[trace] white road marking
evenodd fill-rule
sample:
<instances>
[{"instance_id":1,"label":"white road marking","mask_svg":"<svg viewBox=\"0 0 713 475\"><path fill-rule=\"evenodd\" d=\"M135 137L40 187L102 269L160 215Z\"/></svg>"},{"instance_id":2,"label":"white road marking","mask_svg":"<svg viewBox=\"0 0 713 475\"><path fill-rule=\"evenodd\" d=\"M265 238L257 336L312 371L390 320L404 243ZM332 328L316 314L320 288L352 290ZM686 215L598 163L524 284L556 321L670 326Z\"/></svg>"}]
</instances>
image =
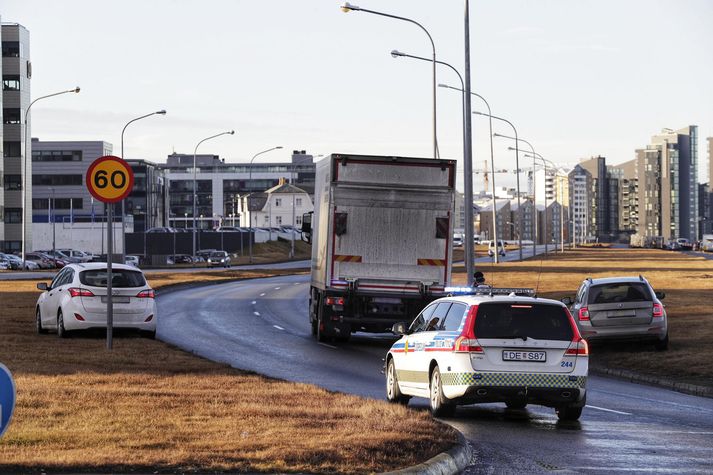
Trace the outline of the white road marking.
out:
<instances>
[{"instance_id":1,"label":"white road marking","mask_svg":"<svg viewBox=\"0 0 713 475\"><path fill-rule=\"evenodd\" d=\"M275 287L275 290L280 290L280 287Z\"/></svg>"},{"instance_id":2,"label":"white road marking","mask_svg":"<svg viewBox=\"0 0 713 475\"><path fill-rule=\"evenodd\" d=\"M256 305L257 302L256 301L252 301L251 303L252 305Z\"/></svg>"},{"instance_id":3,"label":"white road marking","mask_svg":"<svg viewBox=\"0 0 713 475\"><path fill-rule=\"evenodd\" d=\"M319 342L318 344L332 349L339 349L335 346L324 343Z\"/></svg>"},{"instance_id":4,"label":"white road marking","mask_svg":"<svg viewBox=\"0 0 713 475\"><path fill-rule=\"evenodd\" d=\"M273 327L279 330L280 330L284 331L285 329L284 328L277 325L273 325Z\"/></svg>"},{"instance_id":5,"label":"white road marking","mask_svg":"<svg viewBox=\"0 0 713 475\"><path fill-rule=\"evenodd\" d=\"M579 466L575 467L567 467L567 470L582 471L601 471L606 473L617 472L659 473L666 472L670 472L673 470L667 469L663 469L660 467L643 467L601 466L602 467L594 466ZM686 467L685 471L689 473L711 473L708 471L703 469L690 471Z\"/></svg>"},{"instance_id":6,"label":"white road marking","mask_svg":"<svg viewBox=\"0 0 713 475\"><path fill-rule=\"evenodd\" d=\"M297 282L292 285L300 285L300 282Z\"/></svg>"},{"instance_id":7,"label":"white road marking","mask_svg":"<svg viewBox=\"0 0 713 475\"><path fill-rule=\"evenodd\" d=\"M600 407L596 406L588 405L584 406L591 409L593 409L608 412L624 415L633 415L630 413L624 412Z\"/></svg>"},{"instance_id":8,"label":"white road marking","mask_svg":"<svg viewBox=\"0 0 713 475\"><path fill-rule=\"evenodd\" d=\"M256 311L252 312L255 314L253 315L260 316L260 313Z\"/></svg>"},{"instance_id":9,"label":"white road marking","mask_svg":"<svg viewBox=\"0 0 713 475\"><path fill-rule=\"evenodd\" d=\"M265 296L265 293L261 293L260 296L261 297Z\"/></svg>"}]
</instances>

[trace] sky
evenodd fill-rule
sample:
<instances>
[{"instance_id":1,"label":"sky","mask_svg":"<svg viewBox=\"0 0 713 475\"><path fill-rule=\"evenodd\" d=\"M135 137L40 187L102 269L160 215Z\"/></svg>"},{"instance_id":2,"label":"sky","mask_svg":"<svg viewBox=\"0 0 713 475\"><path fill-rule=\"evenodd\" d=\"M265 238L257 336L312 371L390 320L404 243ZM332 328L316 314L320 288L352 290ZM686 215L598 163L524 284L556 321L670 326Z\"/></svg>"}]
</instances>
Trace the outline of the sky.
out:
<instances>
[{"instance_id":1,"label":"sky","mask_svg":"<svg viewBox=\"0 0 713 475\"><path fill-rule=\"evenodd\" d=\"M32 135L43 140L104 140L112 143L118 156L122 128L130 119L165 108L167 116L154 116L132 124L125 133L125 158L140 158L162 163L170 152L191 153L201 139L233 128L237 133L203 143L197 152L221 155L229 162L247 162L256 153L279 145L285 148L260 156L263 161L288 161L293 149L315 154L348 153L432 157L431 64L388 54L394 49L422 57L432 52L426 34L415 25L362 12L341 12L339 0L153 0L149 1L3 0L0 10L2 21L20 23L30 31L33 98L79 85L82 92L39 101L32 109ZM474 0L470 1L471 89L487 98L495 115L509 119L542 156L559 164L573 164L582 159L602 154L611 165L627 161L661 129L699 125L699 180L706 182L707 148L703 138L713 136L713 1L707 0ZM464 0L353 0L361 7L407 17L421 23L434 39L438 59L464 71ZM462 119L460 94L440 88L437 95L438 138L441 157L457 159L462 170ZM474 168L482 169L490 151L487 119L473 116ZM516 169L507 139L494 139L496 169ZM458 79L451 70L439 68L437 82L458 86ZM498 186L513 186L513 173L496 177ZM511 129L496 122L493 131L511 136ZM475 175L474 190L483 188L482 175ZM486 110L475 98L472 110Z\"/></svg>"}]
</instances>

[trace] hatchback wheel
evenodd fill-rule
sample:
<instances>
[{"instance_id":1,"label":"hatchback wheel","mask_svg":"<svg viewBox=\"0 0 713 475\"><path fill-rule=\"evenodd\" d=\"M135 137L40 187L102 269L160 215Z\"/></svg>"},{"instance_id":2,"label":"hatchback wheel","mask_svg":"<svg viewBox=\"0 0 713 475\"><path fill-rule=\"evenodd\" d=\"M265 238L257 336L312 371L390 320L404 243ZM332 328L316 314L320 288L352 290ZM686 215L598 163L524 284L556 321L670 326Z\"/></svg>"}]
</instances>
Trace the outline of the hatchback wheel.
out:
<instances>
[{"instance_id":1,"label":"hatchback wheel","mask_svg":"<svg viewBox=\"0 0 713 475\"><path fill-rule=\"evenodd\" d=\"M59 338L67 338L68 335L64 325L63 315L61 310L58 311L57 322L57 334Z\"/></svg>"},{"instance_id":2,"label":"hatchback wheel","mask_svg":"<svg viewBox=\"0 0 713 475\"><path fill-rule=\"evenodd\" d=\"M41 313L39 307L36 310L36 330L38 334L46 334L47 330L43 328L42 323L41 317Z\"/></svg>"},{"instance_id":3,"label":"hatchback wheel","mask_svg":"<svg viewBox=\"0 0 713 475\"><path fill-rule=\"evenodd\" d=\"M447 398L443 394L441 377L439 368L436 366L431 374L430 385L430 409L433 416L438 417L449 416L453 414L456 406L448 402Z\"/></svg>"},{"instance_id":4,"label":"hatchback wheel","mask_svg":"<svg viewBox=\"0 0 713 475\"><path fill-rule=\"evenodd\" d=\"M397 376L393 359L390 359L387 366L386 381L386 389L387 401L406 405L410 399L410 397L402 394L398 385Z\"/></svg>"},{"instance_id":5,"label":"hatchback wheel","mask_svg":"<svg viewBox=\"0 0 713 475\"><path fill-rule=\"evenodd\" d=\"M669 342L669 338L668 333L667 333L664 339L660 340L655 343L655 349L658 351L664 351L668 350Z\"/></svg>"}]
</instances>

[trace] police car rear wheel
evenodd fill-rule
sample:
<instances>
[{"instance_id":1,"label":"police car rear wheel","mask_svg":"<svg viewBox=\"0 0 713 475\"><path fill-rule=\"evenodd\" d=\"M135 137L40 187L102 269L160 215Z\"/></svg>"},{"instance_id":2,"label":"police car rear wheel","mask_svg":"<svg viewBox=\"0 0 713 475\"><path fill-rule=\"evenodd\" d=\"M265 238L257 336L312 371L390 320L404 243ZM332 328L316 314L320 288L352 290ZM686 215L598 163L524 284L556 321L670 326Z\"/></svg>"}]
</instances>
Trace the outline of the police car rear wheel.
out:
<instances>
[{"instance_id":1,"label":"police car rear wheel","mask_svg":"<svg viewBox=\"0 0 713 475\"><path fill-rule=\"evenodd\" d=\"M448 403L446 398L443 394L440 371L437 365L433 370L431 375L430 394L430 409L433 416L439 417L452 415L455 410L455 405Z\"/></svg>"},{"instance_id":2,"label":"police car rear wheel","mask_svg":"<svg viewBox=\"0 0 713 475\"><path fill-rule=\"evenodd\" d=\"M556 413L559 419L563 421L575 421L579 419L583 410L583 406L577 406L579 407L571 406L561 406L556 408Z\"/></svg>"},{"instance_id":3,"label":"police car rear wheel","mask_svg":"<svg viewBox=\"0 0 713 475\"><path fill-rule=\"evenodd\" d=\"M402 394L398 385L397 376L393 359L390 359L387 366L386 385L387 401L404 405L408 404L410 397Z\"/></svg>"},{"instance_id":4,"label":"police car rear wheel","mask_svg":"<svg viewBox=\"0 0 713 475\"><path fill-rule=\"evenodd\" d=\"M508 409L524 409L527 405L527 403L523 401L518 401L520 402L506 402L506 405Z\"/></svg>"}]
</instances>

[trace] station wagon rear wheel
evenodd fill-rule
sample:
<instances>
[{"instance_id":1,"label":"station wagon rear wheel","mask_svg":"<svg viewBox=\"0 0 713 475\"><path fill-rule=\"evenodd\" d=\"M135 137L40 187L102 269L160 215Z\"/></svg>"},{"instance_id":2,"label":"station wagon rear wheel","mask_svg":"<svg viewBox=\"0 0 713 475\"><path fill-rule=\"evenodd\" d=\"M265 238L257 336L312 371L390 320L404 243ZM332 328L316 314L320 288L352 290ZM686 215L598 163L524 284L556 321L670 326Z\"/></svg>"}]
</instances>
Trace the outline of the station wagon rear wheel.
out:
<instances>
[{"instance_id":1,"label":"station wagon rear wheel","mask_svg":"<svg viewBox=\"0 0 713 475\"><path fill-rule=\"evenodd\" d=\"M386 391L387 401L407 405L411 397L403 394L399 388L395 366L393 359L390 359L387 366L386 379Z\"/></svg>"},{"instance_id":2,"label":"station wagon rear wheel","mask_svg":"<svg viewBox=\"0 0 713 475\"><path fill-rule=\"evenodd\" d=\"M439 368L436 366L431 373L430 384L430 408L432 415L436 417L451 416L455 411L455 406L447 400L443 393L441 376Z\"/></svg>"}]
</instances>

